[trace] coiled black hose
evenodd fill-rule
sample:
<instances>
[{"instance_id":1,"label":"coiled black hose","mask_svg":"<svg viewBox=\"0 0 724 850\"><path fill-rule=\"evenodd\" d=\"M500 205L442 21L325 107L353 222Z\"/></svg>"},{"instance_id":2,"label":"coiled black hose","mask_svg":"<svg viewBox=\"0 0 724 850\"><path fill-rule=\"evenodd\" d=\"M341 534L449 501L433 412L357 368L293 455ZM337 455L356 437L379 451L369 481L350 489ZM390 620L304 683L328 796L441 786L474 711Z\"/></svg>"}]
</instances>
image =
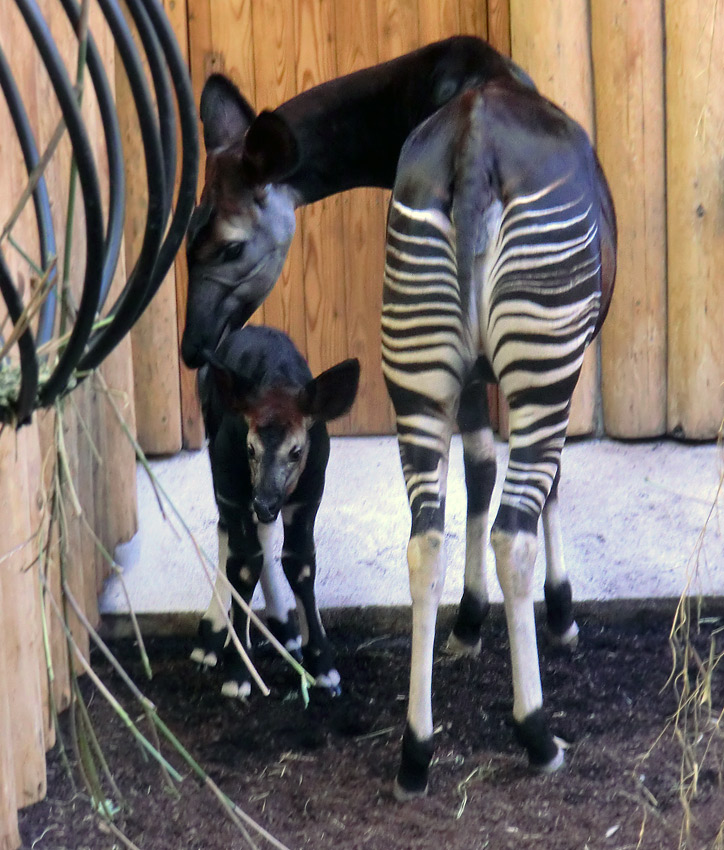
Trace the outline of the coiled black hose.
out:
<instances>
[{"instance_id":1,"label":"coiled black hose","mask_svg":"<svg viewBox=\"0 0 724 850\"><path fill-rule=\"evenodd\" d=\"M85 212L86 261L82 293L70 336L47 381L38 389L38 365L33 335L29 327L18 339L21 379L17 400L0 399L0 420L24 423L36 407L50 405L89 370L96 368L129 331L158 290L181 245L194 204L197 181L199 150L194 103L187 69L169 23L158 0L127 0L151 76L155 96L151 96L138 47L116 0L98 0L127 75L136 108L146 164L148 207L141 248L123 290L107 312L111 322L93 331L94 324L104 306L118 260L122 236L125 200L125 178L118 120L103 63L90 33L87 39L87 66L96 95L104 131L110 181L108 219L104 221L95 162L74 91L45 21L34 0L15 0L46 68L61 109L73 150ZM8 64L0 51L0 87L7 100L29 174L38 163L37 146ZM56 251L46 184L41 176L33 194L39 237L42 267L46 267ZM12 321L16 323L24 306L4 261L0 263L0 289ZM58 302L53 293L42 307L37 340L46 343L52 332ZM81 14L77 0L59 0L72 25L78 30ZM181 172L175 207L173 203L177 131L181 137Z\"/></svg>"}]
</instances>

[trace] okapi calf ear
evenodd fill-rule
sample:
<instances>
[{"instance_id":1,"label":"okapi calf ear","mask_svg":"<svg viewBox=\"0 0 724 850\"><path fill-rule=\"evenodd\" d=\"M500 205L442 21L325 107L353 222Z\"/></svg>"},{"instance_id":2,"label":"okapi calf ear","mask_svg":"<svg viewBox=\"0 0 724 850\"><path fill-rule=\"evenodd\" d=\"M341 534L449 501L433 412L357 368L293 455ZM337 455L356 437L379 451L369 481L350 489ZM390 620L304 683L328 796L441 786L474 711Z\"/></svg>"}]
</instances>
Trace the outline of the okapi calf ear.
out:
<instances>
[{"instance_id":1,"label":"okapi calf ear","mask_svg":"<svg viewBox=\"0 0 724 850\"><path fill-rule=\"evenodd\" d=\"M281 182L296 170L300 161L299 144L291 128L284 118L273 112L264 110L251 124L245 137L242 155L242 167L244 176L251 184L262 185Z\"/></svg>"},{"instance_id":2,"label":"okapi calf ear","mask_svg":"<svg viewBox=\"0 0 724 850\"><path fill-rule=\"evenodd\" d=\"M247 414L254 404L255 393L252 383L243 379L229 371L216 357L209 357L208 360L210 369L223 406L226 410L235 413Z\"/></svg>"},{"instance_id":3,"label":"okapi calf ear","mask_svg":"<svg viewBox=\"0 0 724 850\"><path fill-rule=\"evenodd\" d=\"M204 143L207 152L241 143L246 132L256 117L255 111L231 81L221 74L213 74L208 79L203 89L200 102L200 115L203 126Z\"/></svg>"},{"instance_id":4,"label":"okapi calf ear","mask_svg":"<svg viewBox=\"0 0 724 850\"><path fill-rule=\"evenodd\" d=\"M360 365L357 357L344 361L330 368L305 385L299 395L299 407L303 414L319 421L329 421L339 417L348 412L357 394L360 372Z\"/></svg>"}]
</instances>

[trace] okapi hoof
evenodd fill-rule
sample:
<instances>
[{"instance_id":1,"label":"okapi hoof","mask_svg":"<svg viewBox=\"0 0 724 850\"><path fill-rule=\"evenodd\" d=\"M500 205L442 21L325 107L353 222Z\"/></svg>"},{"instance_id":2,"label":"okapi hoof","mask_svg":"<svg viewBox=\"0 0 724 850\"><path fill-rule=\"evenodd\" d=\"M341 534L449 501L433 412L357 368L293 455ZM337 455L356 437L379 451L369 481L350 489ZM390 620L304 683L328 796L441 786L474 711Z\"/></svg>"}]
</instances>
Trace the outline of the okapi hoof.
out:
<instances>
[{"instance_id":1,"label":"okapi hoof","mask_svg":"<svg viewBox=\"0 0 724 850\"><path fill-rule=\"evenodd\" d=\"M243 680L239 681L235 679L229 679L223 683L221 690L222 695L231 699L237 699L246 702L250 696L252 687L250 680Z\"/></svg>"},{"instance_id":2,"label":"okapi hoof","mask_svg":"<svg viewBox=\"0 0 724 850\"><path fill-rule=\"evenodd\" d=\"M480 600L467 590L464 590L460 603L456 621L445 647L445 651L454 656L474 657L480 654L482 644L480 635L481 627L489 612L490 606L488 602Z\"/></svg>"},{"instance_id":3,"label":"okapi hoof","mask_svg":"<svg viewBox=\"0 0 724 850\"><path fill-rule=\"evenodd\" d=\"M573 650L577 648L579 640L579 628L574 620L569 627L561 634L556 634L548 626L546 630L546 637L549 645L555 648L568 649Z\"/></svg>"},{"instance_id":4,"label":"okapi hoof","mask_svg":"<svg viewBox=\"0 0 724 850\"><path fill-rule=\"evenodd\" d=\"M340 696L342 692L340 675L336 669L333 668L326 673L317 675L315 679L315 687L325 691L333 698Z\"/></svg>"},{"instance_id":5,"label":"okapi hoof","mask_svg":"<svg viewBox=\"0 0 724 850\"><path fill-rule=\"evenodd\" d=\"M467 657L474 658L480 656L482 645L482 641L479 637L477 641L471 644L466 642L460 638L452 631L444 646L443 651L447 654L456 657Z\"/></svg>"},{"instance_id":6,"label":"okapi hoof","mask_svg":"<svg viewBox=\"0 0 724 850\"><path fill-rule=\"evenodd\" d=\"M203 667L216 667L227 641L227 631L225 627L218 631L214 630L211 620L202 618L199 625L197 641L198 645L194 647L189 658Z\"/></svg>"},{"instance_id":7,"label":"okapi hoof","mask_svg":"<svg viewBox=\"0 0 724 850\"><path fill-rule=\"evenodd\" d=\"M552 773L559 769L564 763L564 753L563 742L551 734L544 714L542 709L537 709L530 714L521 722L513 721L515 736L518 742L527 750L530 767L537 772L546 773Z\"/></svg>"},{"instance_id":8,"label":"okapi hoof","mask_svg":"<svg viewBox=\"0 0 724 850\"><path fill-rule=\"evenodd\" d=\"M301 636L293 620L290 612L287 617L287 621L283 622L273 617L267 617L267 625L271 633L276 639L292 656L298 662L302 662L301 643Z\"/></svg>"},{"instance_id":9,"label":"okapi hoof","mask_svg":"<svg viewBox=\"0 0 724 850\"><path fill-rule=\"evenodd\" d=\"M400 767L393 786L393 795L398 802L406 802L426 795L428 788L428 774L434 748L433 739L419 740L412 730L407 724L402 740L402 750Z\"/></svg>"},{"instance_id":10,"label":"okapi hoof","mask_svg":"<svg viewBox=\"0 0 724 850\"><path fill-rule=\"evenodd\" d=\"M577 646L579 630L573 616L572 592L570 583L567 579L556 586L546 582L544 588L547 624L546 632L550 646L573 649Z\"/></svg>"}]
</instances>

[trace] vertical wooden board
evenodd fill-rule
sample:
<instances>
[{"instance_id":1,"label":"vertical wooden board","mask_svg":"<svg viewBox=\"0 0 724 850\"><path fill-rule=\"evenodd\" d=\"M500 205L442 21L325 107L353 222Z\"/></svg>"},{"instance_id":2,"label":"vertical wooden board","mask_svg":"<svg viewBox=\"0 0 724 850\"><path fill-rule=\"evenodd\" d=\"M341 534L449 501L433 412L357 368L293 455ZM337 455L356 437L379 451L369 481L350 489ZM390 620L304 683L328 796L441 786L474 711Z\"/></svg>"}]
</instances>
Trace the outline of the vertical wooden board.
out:
<instances>
[{"instance_id":1,"label":"vertical wooden board","mask_svg":"<svg viewBox=\"0 0 724 850\"><path fill-rule=\"evenodd\" d=\"M46 545L45 577L48 589L44 597L53 676L53 696L58 711L64 710L70 703L70 682L66 639L62 628L55 615L51 601L51 596L57 603L60 599L59 541L56 523L51 530L51 539ZM49 490L55 471L56 456L55 443L56 411L52 408L36 412L36 416L43 467L44 486Z\"/></svg>"},{"instance_id":2,"label":"vertical wooden board","mask_svg":"<svg viewBox=\"0 0 724 850\"><path fill-rule=\"evenodd\" d=\"M96 504L101 506L104 513L98 535L111 553L119 543L130 540L137 529L136 461L134 449L105 395L100 392L97 380L91 388L97 408L98 447L104 462L96 479ZM130 336L126 336L101 365L100 370L131 434L135 436L136 432L131 345ZM112 86L115 78L115 46L108 28L99 26L94 31ZM126 282L126 268L124 254L122 250L109 293L108 304L112 306ZM107 166L99 148L103 144L96 139L96 159L102 186L107 187L108 177L104 170Z\"/></svg>"},{"instance_id":3,"label":"vertical wooden board","mask_svg":"<svg viewBox=\"0 0 724 850\"><path fill-rule=\"evenodd\" d=\"M272 109L294 96L297 92L295 57L294 0L258 0L253 5L253 30L254 42L257 47L255 54L255 101L257 110ZM303 257L301 227L301 213L297 213L298 233L293 240L280 278L264 304L264 321L268 324L283 330L289 335L302 352L307 349L304 296Z\"/></svg>"},{"instance_id":4,"label":"vertical wooden board","mask_svg":"<svg viewBox=\"0 0 724 850\"><path fill-rule=\"evenodd\" d=\"M724 287L721 282L724 265L724 181L722 177L724 126L724 49L724 6L714 0L693 0L685 4L666 0L666 32L668 277L668 429L675 436L697 439L714 439L724 418Z\"/></svg>"},{"instance_id":5,"label":"vertical wooden board","mask_svg":"<svg viewBox=\"0 0 724 850\"><path fill-rule=\"evenodd\" d=\"M386 200L384 191L377 189L360 189L341 195L344 238L344 258L349 356L358 358L361 366L360 386L350 417L352 433L391 433L394 429L394 418L381 370L380 320L382 301ZM351 4L338 4L336 8L337 60L339 74L346 74L377 63L379 59L377 39L377 18L375 6L368 4L358 10Z\"/></svg>"},{"instance_id":6,"label":"vertical wooden board","mask_svg":"<svg viewBox=\"0 0 724 850\"><path fill-rule=\"evenodd\" d=\"M413 50L420 46L419 18L417 0L377 0L378 51L380 62L395 58Z\"/></svg>"},{"instance_id":7,"label":"vertical wooden board","mask_svg":"<svg viewBox=\"0 0 724 850\"><path fill-rule=\"evenodd\" d=\"M486 39L488 38L488 0L459 0L459 30L461 34L474 35Z\"/></svg>"},{"instance_id":8,"label":"vertical wooden board","mask_svg":"<svg viewBox=\"0 0 724 850\"><path fill-rule=\"evenodd\" d=\"M302 211L302 246L304 273L307 355L311 370L316 374L346 358L348 351L347 341L345 279L341 200L340 196L336 195L311 205ZM297 56L296 78L298 90L302 91L336 76L337 72L335 49L334 10L332 0L298 0L295 10L295 37ZM330 432L337 434L349 434L349 417L345 416L333 423Z\"/></svg>"},{"instance_id":9,"label":"vertical wooden board","mask_svg":"<svg viewBox=\"0 0 724 850\"><path fill-rule=\"evenodd\" d=\"M460 32L460 12L458 0L418 0L419 31L420 46L443 39Z\"/></svg>"},{"instance_id":10,"label":"vertical wooden board","mask_svg":"<svg viewBox=\"0 0 724 850\"><path fill-rule=\"evenodd\" d=\"M0 646L0 681L4 683L0 691L0 850L15 850L21 845L16 814L18 806L16 792L14 764L14 751L13 747L14 733L10 709L11 693L6 685L9 681L8 672L9 655L11 648L3 642ZM2 579L0 577L0 625L4 621L7 604L4 596ZM4 13L8 0L0 0L0 14Z\"/></svg>"},{"instance_id":11,"label":"vertical wooden board","mask_svg":"<svg viewBox=\"0 0 724 850\"><path fill-rule=\"evenodd\" d=\"M136 419L138 441L145 452L152 455L174 453L182 447L176 311L175 276L172 267L149 305L131 331ZM148 191L145 159L137 112L123 64L120 59L115 63L116 77L116 104L122 139L126 177L126 211L124 233L126 267L132 269L142 247L148 208ZM128 10L124 7L125 16L140 47L140 42ZM146 68L149 89L153 91L150 75Z\"/></svg>"},{"instance_id":12,"label":"vertical wooden board","mask_svg":"<svg viewBox=\"0 0 724 850\"><path fill-rule=\"evenodd\" d=\"M530 74L542 94L554 101L583 126L592 139L594 126L591 56L587 0L552 0L546 3L532 4L522 0L510 0L511 57ZM595 410L598 393L597 362L597 342L586 353L579 381L573 396L568 433L572 435L588 434L593 430Z\"/></svg>"},{"instance_id":13,"label":"vertical wooden board","mask_svg":"<svg viewBox=\"0 0 724 850\"><path fill-rule=\"evenodd\" d=\"M185 449L198 449L202 446L204 438L204 429L196 386L196 372L187 368L178 355L180 416L182 444ZM188 19L189 9L186 0L163 0L164 9L169 19L182 55L186 63L190 63ZM186 262L186 246L184 241L174 262L177 340L179 346L184 327L188 284L188 274ZM176 179L177 187L181 171L181 158L178 156ZM179 152L181 136L180 129L177 138Z\"/></svg>"},{"instance_id":14,"label":"vertical wooden board","mask_svg":"<svg viewBox=\"0 0 724 850\"><path fill-rule=\"evenodd\" d=\"M511 50L510 19L510 9L509 0L488 0L487 18L488 34L488 39L491 45L505 55L510 56Z\"/></svg>"},{"instance_id":15,"label":"vertical wooden board","mask_svg":"<svg viewBox=\"0 0 724 850\"><path fill-rule=\"evenodd\" d=\"M663 25L660 0L641 0L633 5L621 0L593 0L591 7L598 154L610 184L617 213L618 231L617 276L612 304L602 332L602 395L605 432L611 436L629 438L660 436L666 429L666 242L663 59Z\"/></svg>"},{"instance_id":16,"label":"vertical wooden board","mask_svg":"<svg viewBox=\"0 0 724 850\"><path fill-rule=\"evenodd\" d=\"M16 433L6 428L0 438L0 504L4 505L0 579L5 606L0 619L0 643L6 654L6 677L2 686L12 697L10 704L16 799L18 807L29 805L43 798L46 789L44 724L38 655L40 651L41 631L37 577L34 569L29 567L33 560L31 547L26 545L31 533L29 510L29 486L27 478L27 436L24 429Z\"/></svg>"},{"instance_id":17,"label":"vertical wooden board","mask_svg":"<svg viewBox=\"0 0 724 850\"><path fill-rule=\"evenodd\" d=\"M2 643L0 647L0 679L5 685L0 691L0 850L15 850L21 846L17 817L18 802L16 791L14 743L15 731L10 709L11 693L7 685L9 681L8 666L11 647ZM7 604L4 597L2 578L0 576L0 624L4 617Z\"/></svg>"}]
</instances>

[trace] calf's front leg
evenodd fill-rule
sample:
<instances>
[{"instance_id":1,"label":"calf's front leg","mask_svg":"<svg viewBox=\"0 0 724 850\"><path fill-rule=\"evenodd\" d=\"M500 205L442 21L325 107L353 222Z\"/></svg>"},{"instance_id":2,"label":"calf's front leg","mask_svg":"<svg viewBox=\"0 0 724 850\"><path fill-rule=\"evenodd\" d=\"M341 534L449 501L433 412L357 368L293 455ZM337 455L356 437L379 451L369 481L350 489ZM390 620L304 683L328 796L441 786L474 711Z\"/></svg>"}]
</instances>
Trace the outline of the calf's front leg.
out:
<instances>
[{"instance_id":1,"label":"calf's front leg","mask_svg":"<svg viewBox=\"0 0 724 850\"><path fill-rule=\"evenodd\" d=\"M284 529L284 542L282 552L282 564L285 575L294 594L300 623L302 656L305 668L315 678L317 686L324 688L334 695L341 693L339 674L334 665L333 654L323 626L317 605L315 592L316 556L313 536L315 519L320 502L289 502L282 510Z\"/></svg>"}]
</instances>

